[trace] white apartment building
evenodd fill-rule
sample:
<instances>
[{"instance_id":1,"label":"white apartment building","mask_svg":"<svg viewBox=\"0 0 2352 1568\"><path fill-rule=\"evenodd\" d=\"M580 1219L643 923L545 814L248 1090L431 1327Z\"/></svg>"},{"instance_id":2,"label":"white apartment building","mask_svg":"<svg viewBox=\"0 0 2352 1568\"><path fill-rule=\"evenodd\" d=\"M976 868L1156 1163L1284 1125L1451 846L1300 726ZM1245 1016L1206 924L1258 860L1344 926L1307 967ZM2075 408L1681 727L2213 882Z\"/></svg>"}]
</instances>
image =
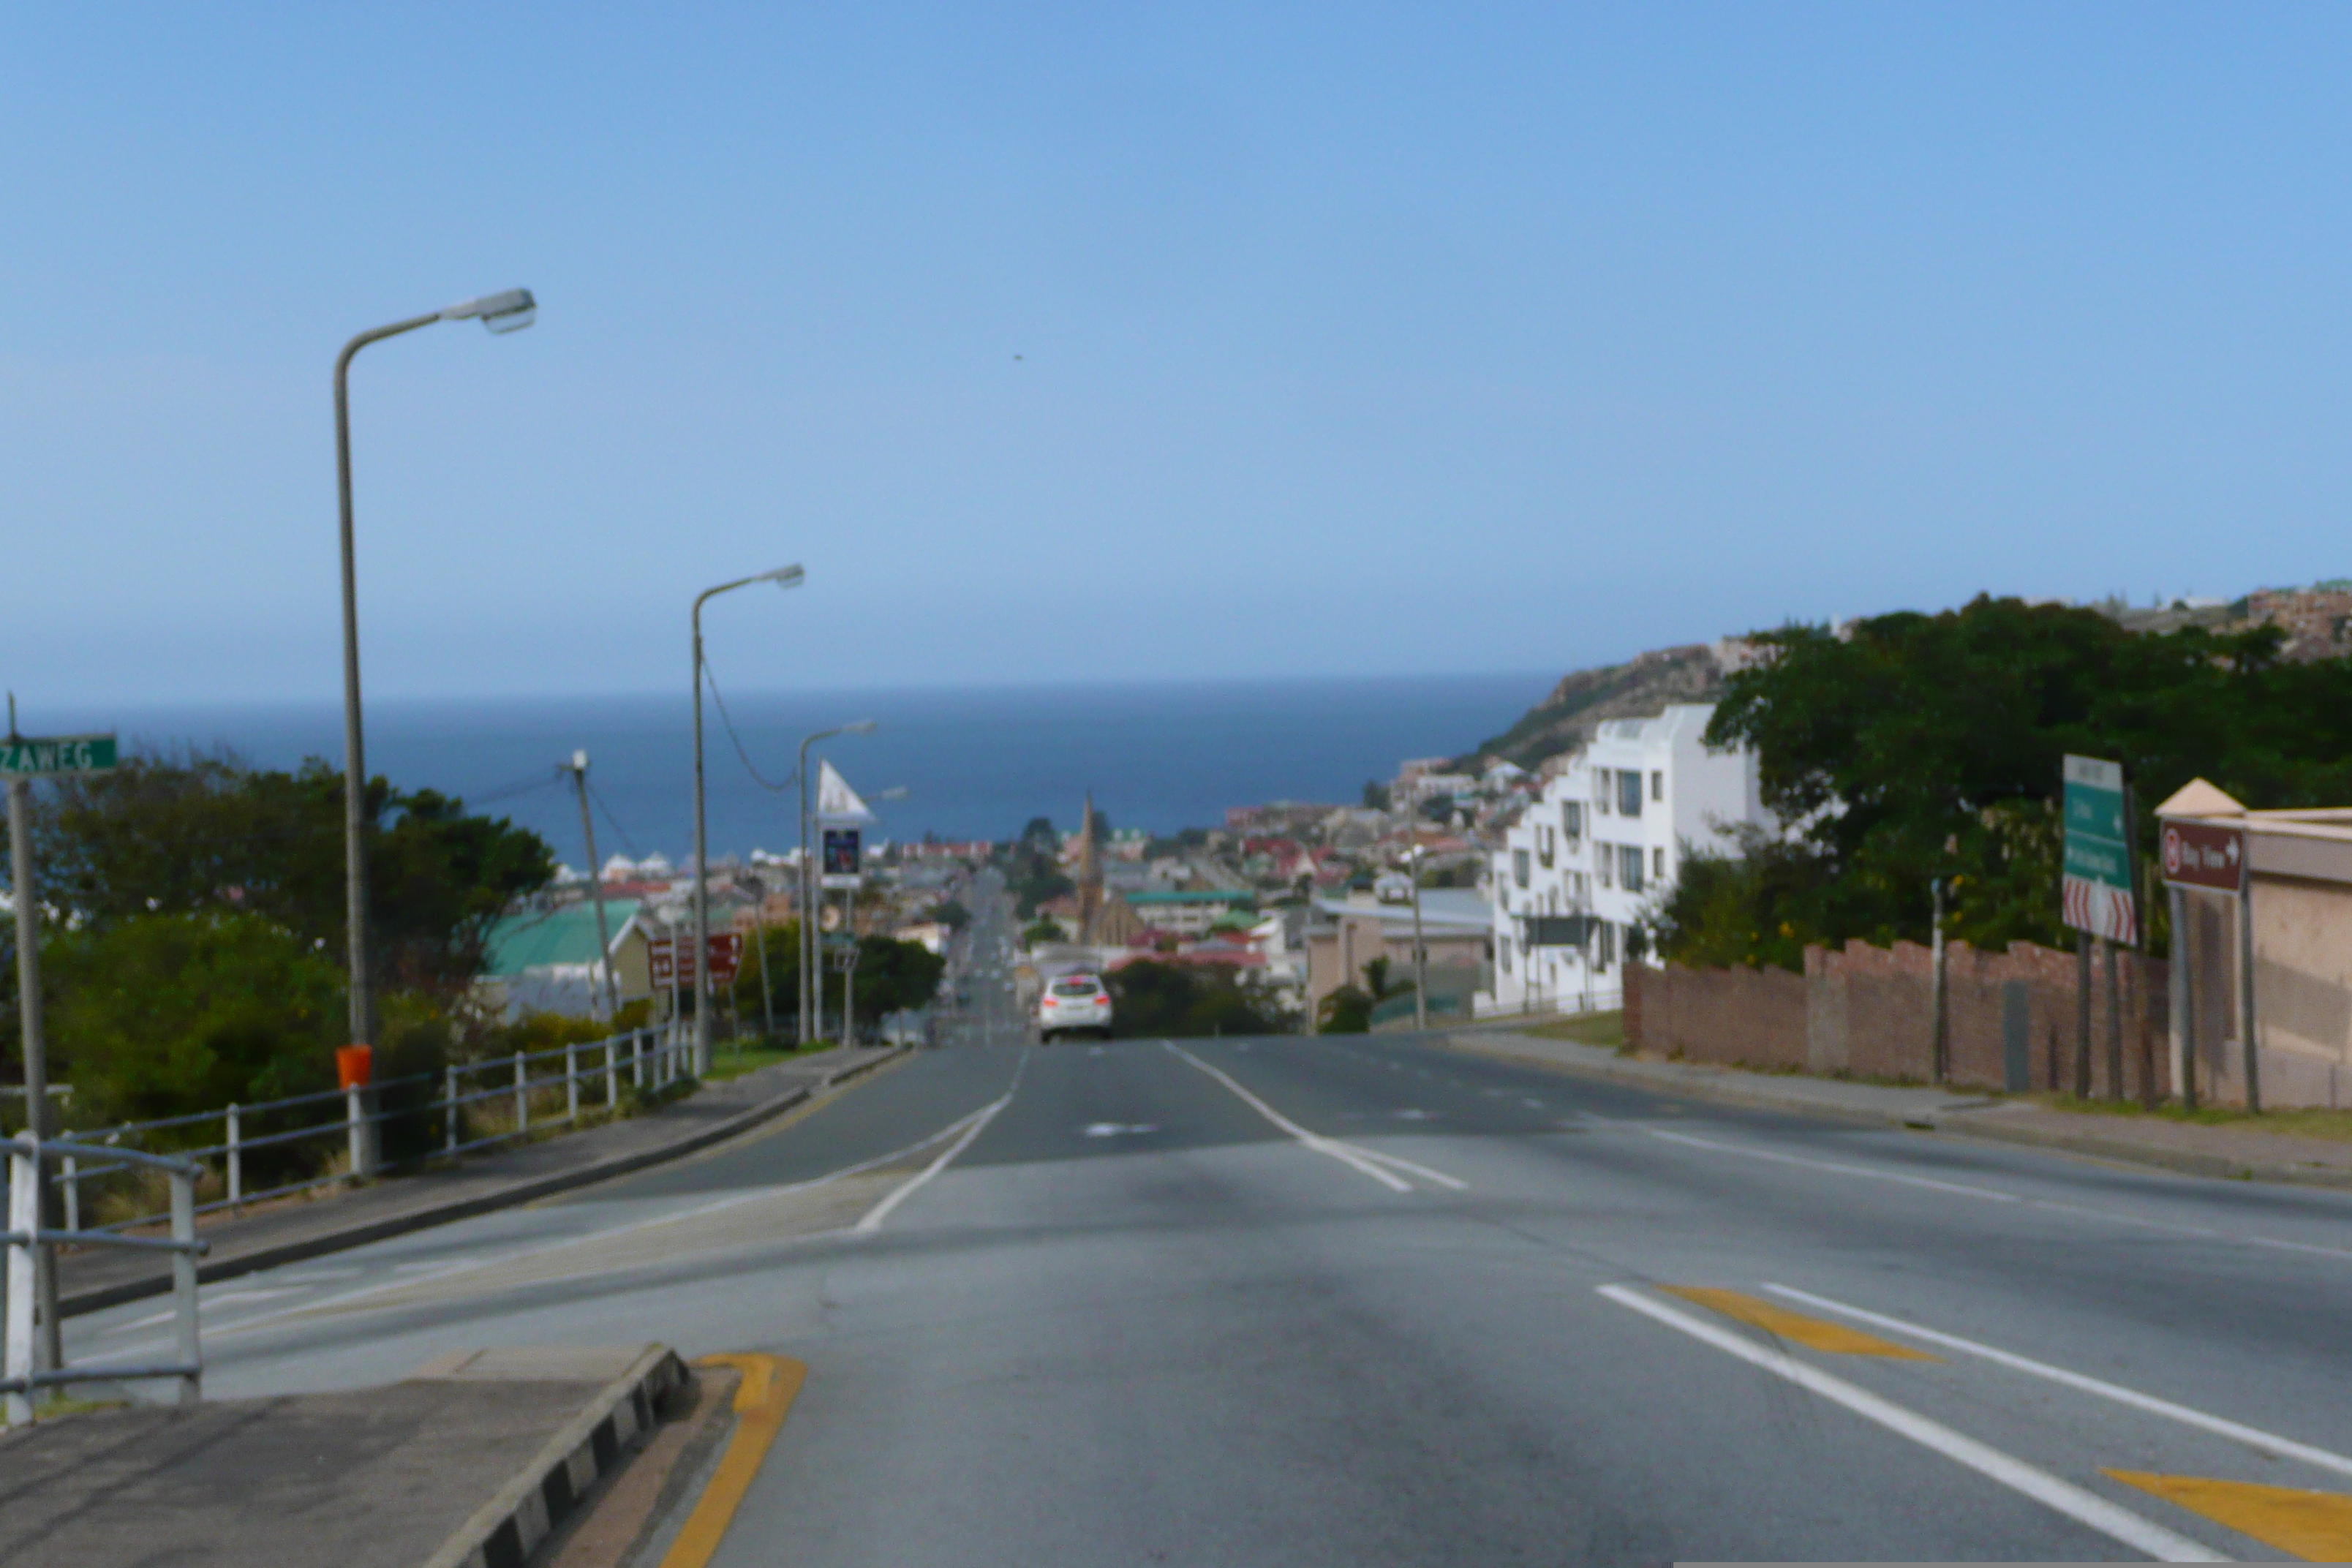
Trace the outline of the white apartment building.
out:
<instances>
[{"instance_id":1,"label":"white apartment building","mask_svg":"<svg viewBox=\"0 0 2352 1568\"><path fill-rule=\"evenodd\" d=\"M1495 950L1494 993L1480 998L1481 1014L1618 1007L1629 930L1647 925L1689 851L1727 848L1739 825L1767 823L1753 752L1712 750L1702 742L1714 704L1674 704L1653 719L1604 721L1591 742L1559 768L1507 837L1494 866L1492 908Z\"/></svg>"}]
</instances>

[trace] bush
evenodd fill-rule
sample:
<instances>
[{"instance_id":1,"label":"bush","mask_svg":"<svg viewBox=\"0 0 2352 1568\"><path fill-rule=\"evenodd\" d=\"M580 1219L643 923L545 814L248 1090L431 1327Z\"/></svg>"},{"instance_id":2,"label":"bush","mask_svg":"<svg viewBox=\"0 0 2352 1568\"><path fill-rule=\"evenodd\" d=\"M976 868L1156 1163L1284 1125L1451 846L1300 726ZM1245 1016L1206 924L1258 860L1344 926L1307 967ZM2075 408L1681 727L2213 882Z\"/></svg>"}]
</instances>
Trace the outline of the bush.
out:
<instances>
[{"instance_id":1,"label":"bush","mask_svg":"<svg viewBox=\"0 0 2352 1568\"><path fill-rule=\"evenodd\" d=\"M1114 1002L1114 1033L1123 1037L1193 1037L1282 1033L1290 1031L1293 1023L1261 988L1238 982L1228 970L1138 960L1111 972L1105 980Z\"/></svg>"},{"instance_id":2,"label":"bush","mask_svg":"<svg viewBox=\"0 0 2352 1568\"><path fill-rule=\"evenodd\" d=\"M257 916L235 914L156 914L123 921L98 931L68 933L52 942L47 960L56 979L49 1016L55 1042L54 1076L75 1086L74 1116L80 1124L158 1119L334 1088L333 1047L342 1037L345 1002L341 972L320 948ZM198 1128L193 1134L208 1140L216 1130Z\"/></svg>"}]
</instances>

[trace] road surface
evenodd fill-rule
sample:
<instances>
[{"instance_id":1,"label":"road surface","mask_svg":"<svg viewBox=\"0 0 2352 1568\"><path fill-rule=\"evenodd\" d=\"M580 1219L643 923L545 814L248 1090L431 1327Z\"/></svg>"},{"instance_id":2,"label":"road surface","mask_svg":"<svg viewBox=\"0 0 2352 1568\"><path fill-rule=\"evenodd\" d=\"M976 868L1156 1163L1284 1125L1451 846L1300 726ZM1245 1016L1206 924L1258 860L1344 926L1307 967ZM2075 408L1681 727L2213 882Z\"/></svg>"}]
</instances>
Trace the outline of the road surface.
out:
<instances>
[{"instance_id":1,"label":"road surface","mask_svg":"<svg viewBox=\"0 0 2352 1568\"><path fill-rule=\"evenodd\" d=\"M2341 1511L2262 1488L2352 1495L2345 1303L2352 1274L2352 1197L2125 1171L2019 1150L1682 1102L1389 1036L1032 1047L1001 1014L962 1043L914 1055L779 1129L593 1192L229 1283L207 1292L208 1392L224 1395L369 1384L457 1346L665 1339L688 1353L761 1349L804 1360L809 1382L720 1551L721 1564L1548 1563L1703 1560L2280 1558L2326 1542ZM131 1351L161 1331L150 1302L69 1324L82 1353Z\"/></svg>"}]
</instances>

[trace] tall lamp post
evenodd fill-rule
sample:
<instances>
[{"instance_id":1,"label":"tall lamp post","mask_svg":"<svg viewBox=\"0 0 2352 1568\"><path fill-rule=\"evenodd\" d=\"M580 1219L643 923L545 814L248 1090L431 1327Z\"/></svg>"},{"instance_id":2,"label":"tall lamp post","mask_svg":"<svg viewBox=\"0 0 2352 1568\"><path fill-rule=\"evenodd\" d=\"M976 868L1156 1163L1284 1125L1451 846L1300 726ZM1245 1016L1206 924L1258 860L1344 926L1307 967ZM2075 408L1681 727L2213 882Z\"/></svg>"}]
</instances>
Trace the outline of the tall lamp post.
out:
<instances>
[{"instance_id":1,"label":"tall lamp post","mask_svg":"<svg viewBox=\"0 0 2352 1568\"><path fill-rule=\"evenodd\" d=\"M536 301L528 289L515 289L362 332L346 343L336 362L333 380L339 486L345 728L345 828L350 1026L350 1044L371 1045L373 1034L373 993L368 972L366 920L367 881L363 837L365 775L362 738L355 577L352 492L347 384L349 365L362 347L445 321L478 319L495 335L527 328L535 320Z\"/></svg>"},{"instance_id":2,"label":"tall lamp post","mask_svg":"<svg viewBox=\"0 0 2352 1568\"><path fill-rule=\"evenodd\" d=\"M800 870L800 940L798 945L799 1032L796 1043L803 1047L814 1037L822 1016L810 988L816 912L815 893L819 884L813 872L809 843L811 818L808 795L807 763L809 748L817 742L845 734L869 734L877 727L875 721L867 719L814 732L800 742L796 772L799 792ZM821 985L821 967L816 973Z\"/></svg>"},{"instance_id":3,"label":"tall lamp post","mask_svg":"<svg viewBox=\"0 0 2352 1568\"><path fill-rule=\"evenodd\" d=\"M695 1028L695 1074L707 1079L711 1066L706 813L702 704L703 644L699 619L704 603L716 595L751 584L772 582L786 591L803 582L803 568L795 564L722 584L703 592L693 602L692 614L695 859L695 937L694 963L697 1011Z\"/></svg>"},{"instance_id":4,"label":"tall lamp post","mask_svg":"<svg viewBox=\"0 0 2352 1568\"><path fill-rule=\"evenodd\" d=\"M1414 845L1408 853L1412 868L1412 893L1413 942L1416 1031L1427 1031L1426 991L1426 952L1423 931L1421 889L1423 863L1426 851L1423 846Z\"/></svg>"}]
</instances>

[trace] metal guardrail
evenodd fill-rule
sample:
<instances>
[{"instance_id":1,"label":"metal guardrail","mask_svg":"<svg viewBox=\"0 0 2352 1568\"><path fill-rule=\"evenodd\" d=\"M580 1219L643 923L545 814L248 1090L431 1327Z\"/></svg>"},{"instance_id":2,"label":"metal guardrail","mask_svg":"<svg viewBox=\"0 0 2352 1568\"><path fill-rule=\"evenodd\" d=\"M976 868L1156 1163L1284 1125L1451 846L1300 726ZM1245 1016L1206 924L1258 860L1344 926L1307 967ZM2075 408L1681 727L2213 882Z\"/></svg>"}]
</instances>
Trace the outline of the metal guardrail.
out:
<instances>
[{"instance_id":1,"label":"metal guardrail","mask_svg":"<svg viewBox=\"0 0 2352 1568\"><path fill-rule=\"evenodd\" d=\"M11 1426L30 1421L36 1391L79 1383L177 1379L179 1403L185 1405L200 1399L202 1371L195 1258L209 1247L194 1236L194 1186L204 1168L191 1160L58 1140L40 1142L26 1132L8 1143L8 1227L0 1237L5 1254L5 1279L0 1288L0 1412ZM54 1302L54 1273L56 1250L59 1246L100 1247L168 1252L172 1258L176 1362L159 1364L64 1365L56 1321L41 1321L36 1302ZM44 1229L39 1223L44 1169L47 1162L87 1155L165 1172L171 1186L170 1237L135 1237L76 1228Z\"/></svg>"},{"instance_id":2,"label":"metal guardrail","mask_svg":"<svg viewBox=\"0 0 2352 1568\"><path fill-rule=\"evenodd\" d=\"M616 1107L624 1075L636 1092L667 1090L688 1075L692 1042L690 1029L674 1024L644 1028L611 1038L450 1066L441 1074L440 1094L404 1110L381 1110L383 1090L432 1083L432 1074L413 1075L350 1089L330 1090L117 1126L105 1131L66 1132L45 1146L66 1151L44 1176L61 1194L66 1230L83 1236L114 1235L165 1221L170 1211L137 1215L85 1229L80 1221L86 1184L151 1163L159 1156L131 1145L143 1135L216 1122L224 1129L221 1142L178 1152L178 1160L218 1168L225 1195L194 1206L199 1215L363 1179L383 1171L381 1127L395 1121L438 1115L442 1121L439 1154L450 1155L497 1144L532 1131L531 1096L561 1086L565 1094L564 1122L578 1121L583 1084L602 1079L604 1109ZM346 1169L257 1189L246 1185L247 1155L306 1140L341 1138L347 1146ZM465 1137L465 1107L511 1097L515 1125L470 1141ZM344 1112L306 1126L255 1134L246 1130L252 1121L333 1102ZM489 1089L468 1087L493 1073L502 1080ZM562 1058L561 1071L540 1070Z\"/></svg>"}]
</instances>

